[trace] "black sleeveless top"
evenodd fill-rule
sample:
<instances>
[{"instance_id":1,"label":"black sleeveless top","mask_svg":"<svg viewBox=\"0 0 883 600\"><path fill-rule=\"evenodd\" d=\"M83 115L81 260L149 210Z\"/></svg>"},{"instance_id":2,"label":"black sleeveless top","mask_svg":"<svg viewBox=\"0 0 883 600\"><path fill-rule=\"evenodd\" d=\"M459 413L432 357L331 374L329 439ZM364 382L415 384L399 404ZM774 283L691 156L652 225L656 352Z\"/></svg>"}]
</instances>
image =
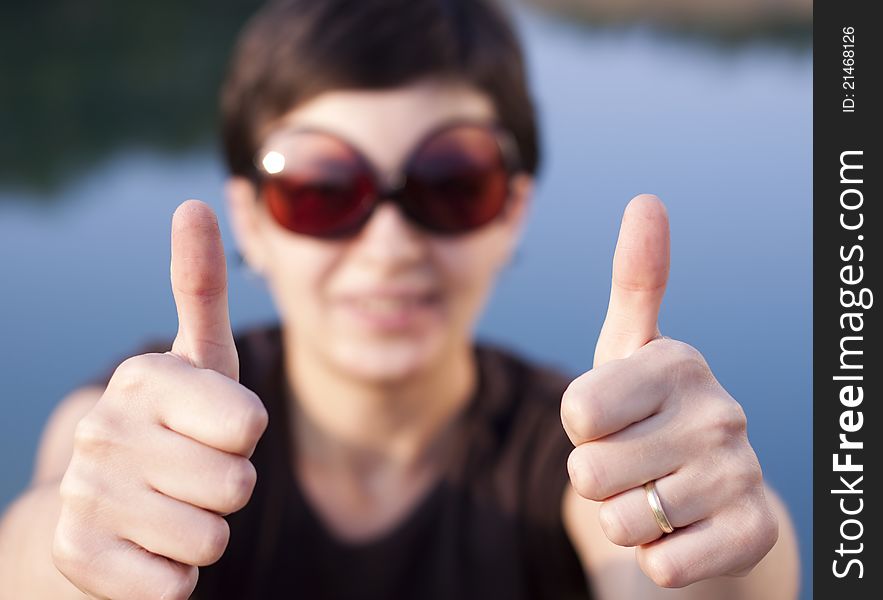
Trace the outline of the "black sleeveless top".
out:
<instances>
[{"instance_id":1,"label":"black sleeveless top","mask_svg":"<svg viewBox=\"0 0 883 600\"><path fill-rule=\"evenodd\" d=\"M237 337L242 384L256 392L266 405L271 420L252 458L259 477L251 501L244 509L227 517L231 531L229 546L219 562L201 569L194 600L241 600L287 598L318 600L458 599L584 599L590 596L581 565L562 524L561 501L568 479L565 462L572 447L560 424L559 403L569 379L555 371L531 365L510 351L479 342L474 347L479 373L477 389L463 417L462 438L455 458L437 483L398 525L377 539L355 545L338 540L324 525L305 498L294 476L283 370L283 350L279 327L252 330Z\"/></svg>"}]
</instances>

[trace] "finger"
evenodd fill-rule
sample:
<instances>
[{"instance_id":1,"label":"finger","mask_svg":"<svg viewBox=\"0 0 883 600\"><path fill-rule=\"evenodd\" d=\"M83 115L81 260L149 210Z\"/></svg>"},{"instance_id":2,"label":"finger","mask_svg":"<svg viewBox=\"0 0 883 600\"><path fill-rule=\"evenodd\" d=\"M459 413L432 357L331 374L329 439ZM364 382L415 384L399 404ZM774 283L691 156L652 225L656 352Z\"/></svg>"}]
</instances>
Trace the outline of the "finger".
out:
<instances>
[{"instance_id":1,"label":"finger","mask_svg":"<svg viewBox=\"0 0 883 600\"><path fill-rule=\"evenodd\" d=\"M673 446L671 442L674 432L663 424L664 415L655 415L616 433L597 440L579 445L570 454L567 465L573 487L582 496L590 500L600 501L649 481L663 477L682 467L689 457L690 449L684 444Z\"/></svg>"},{"instance_id":2,"label":"finger","mask_svg":"<svg viewBox=\"0 0 883 600\"><path fill-rule=\"evenodd\" d=\"M198 574L197 569L150 553L129 541L123 540L109 541L96 536L92 531L79 532L79 542L75 545L64 533L68 529L57 529L53 552L56 566L80 590L89 593L89 597L108 598L125 598L129 600L153 600L157 598L188 598L196 586ZM82 540L90 540L90 547L85 549L81 547Z\"/></svg>"},{"instance_id":3,"label":"finger","mask_svg":"<svg viewBox=\"0 0 883 600\"><path fill-rule=\"evenodd\" d=\"M663 340L657 340L642 347L628 358L609 362L587 372L572 381L563 394L561 408L562 421L565 431L575 446L615 433L658 412L672 393L674 380L670 375L677 356L664 350Z\"/></svg>"},{"instance_id":4,"label":"finger","mask_svg":"<svg viewBox=\"0 0 883 600\"><path fill-rule=\"evenodd\" d=\"M710 516L722 507L725 496L717 483L704 472L681 470L656 480L656 490L666 516L673 527L679 529ZM603 502L599 510L600 523L607 538L617 545L630 547L649 543L661 537L663 533L653 514L644 487L639 486L612 497Z\"/></svg>"},{"instance_id":5,"label":"finger","mask_svg":"<svg viewBox=\"0 0 883 600\"><path fill-rule=\"evenodd\" d=\"M214 372L206 370L197 378L190 378L185 384L183 378L174 388L168 387L160 397L160 422L170 429L216 449L250 458L268 423L267 412L260 399L253 392Z\"/></svg>"},{"instance_id":6,"label":"finger","mask_svg":"<svg viewBox=\"0 0 883 600\"><path fill-rule=\"evenodd\" d=\"M155 441L143 447L152 449L144 461L144 475L147 482L152 488L171 498L223 515L231 514L243 508L250 498L256 482L256 471L251 462L244 457L220 451L194 441L165 428L154 428Z\"/></svg>"},{"instance_id":7,"label":"finger","mask_svg":"<svg viewBox=\"0 0 883 600\"><path fill-rule=\"evenodd\" d=\"M230 324L227 297L227 278L224 252L216 217L211 208L202 202L191 200L180 205L173 216L172 234L171 282L180 326L171 351L199 368L211 369L238 381L239 364Z\"/></svg>"},{"instance_id":8,"label":"finger","mask_svg":"<svg viewBox=\"0 0 883 600\"><path fill-rule=\"evenodd\" d=\"M670 263L670 246L668 217L664 204L653 195L639 195L630 202L624 213L614 256L611 290L607 314L595 350L594 366L598 366L614 359L626 357L658 335L658 315L668 278Z\"/></svg>"},{"instance_id":9,"label":"finger","mask_svg":"<svg viewBox=\"0 0 883 600\"><path fill-rule=\"evenodd\" d=\"M118 533L121 538L129 541L153 554L167 558L182 564L197 566L207 566L220 559L229 541L229 526L221 516L168 497L156 491L149 491L138 498L137 502L120 503L121 513L115 516L119 524Z\"/></svg>"},{"instance_id":10,"label":"finger","mask_svg":"<svg viewBox=\"0 0 883 600\"><path fill-rule=\"evenodd\" d=\"M145 354L128 359L118 367L109 385L128 385L134 381L140 383L136 393L144 400L151 417L160 424L180 434L222 451L249 457L268 424L267 412L258 396L233 380L212 370L204 369L193 369L172 354Z\"/></svg>"},{"instance_id":11,"label":"finger","mask_svg":"<svg viewBox=\"0 0 883 600\"><path fill-rule=\"evenodd\" d=\"M662 587L683 587L700 580L742 572L754 565L757 561L774 544L777 528L769 523L775 521L775 517L767 510L739 506L693 524L636 549L637 560L645 574Z\"/></svg>"}]
</instances>

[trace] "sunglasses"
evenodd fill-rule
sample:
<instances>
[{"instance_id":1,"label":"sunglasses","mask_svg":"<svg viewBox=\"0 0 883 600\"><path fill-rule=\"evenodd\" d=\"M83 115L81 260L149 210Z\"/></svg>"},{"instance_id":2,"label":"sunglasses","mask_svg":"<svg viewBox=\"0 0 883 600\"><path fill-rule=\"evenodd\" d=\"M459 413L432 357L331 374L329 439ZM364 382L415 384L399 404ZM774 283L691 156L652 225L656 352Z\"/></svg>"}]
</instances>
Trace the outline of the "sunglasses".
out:
<instances>
[{"instance_id":1,"label":"sunglasses","mask_svg":"<svg viewBox=\"0 0 883 600\"><path fill-rule=\"evenodd\" d=\"M284 130L270 137L256 157L259 189L271 215L279 225L292 232L322 238L346 238L358 233L381 202L388 200L396 204L411 222L434 234L457 235L476 230L502 215L508 202L511 176L518 171L517 149L511 134L494 124L457 121L436 128L418 142L399 172L386 180L375 170L368 158L352 144L331 132L313 128L300 128Z\"/></svg>"}]
</instances>

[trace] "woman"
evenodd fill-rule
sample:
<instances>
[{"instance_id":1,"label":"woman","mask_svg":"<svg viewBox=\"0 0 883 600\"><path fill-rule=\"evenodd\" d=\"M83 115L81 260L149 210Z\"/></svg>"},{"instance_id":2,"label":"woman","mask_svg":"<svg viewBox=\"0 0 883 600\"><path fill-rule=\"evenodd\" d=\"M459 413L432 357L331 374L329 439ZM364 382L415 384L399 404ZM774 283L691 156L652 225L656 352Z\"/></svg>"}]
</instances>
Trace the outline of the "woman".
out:
<instances>
[{"instance_id":1,"label":"woman","mask_svg":"<svg viewBox=\"0 0 883 600\"><path fill-rule=\"evenodd\" d=\"M172 281L180 328L169 352L143 353L122 363L107 383L76 392L56 409L42 441L33 487L8 511L0 536L0 572L17 597L178 598L223 598L569 598L787 598L796 595L796 551L786 512L765 488L740 407L718 384L695 348L661 336L655 324L668 272L668 222L659 200L640 195L626 209L616 253L610 305L591 370L574 380L472 339L473 324L520 236L539 159L533 114L517 43L507 23L490 2L421 0L291 0L267 6L244 31L222 97L230 219L246 263L266 279L280 314L280 327L232 335L229 322L223 250L214 215L203 203L186 202L172 222Z\"/></svg>"}]
</instances>

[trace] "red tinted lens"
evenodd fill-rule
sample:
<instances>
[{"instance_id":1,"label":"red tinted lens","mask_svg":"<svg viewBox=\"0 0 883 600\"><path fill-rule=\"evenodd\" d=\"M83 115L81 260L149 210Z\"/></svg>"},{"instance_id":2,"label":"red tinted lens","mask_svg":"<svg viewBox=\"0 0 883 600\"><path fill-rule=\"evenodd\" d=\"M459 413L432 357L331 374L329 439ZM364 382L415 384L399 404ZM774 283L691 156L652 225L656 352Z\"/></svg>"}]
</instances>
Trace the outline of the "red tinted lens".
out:
<instances>
[{"instance_id":1,"label":"red tinted lens","mask_svg":"<svg viewBox=\"0 0 883 600\"><path fill-rule=\"evenodd\" d=\"M409 163L402 206L414 220L432 231L451 234L462 233L478 228L490 222L502 212L508 195L508 174L498 140L492 129L476 125L460 125L443 131L426 141L417 151Z\"/></svg>"},{"instance_id":2,"label":"red tinted lens","mask_svg":"<svg viewBox=\"0 0 883 600\"><path fill-rule=\"evenodd\" d=\"M267 176L263 185L263 194L271 214L280 225L293 232L320 237L334 237L346 235L361 226L371 211L375 187L371 171L355 151L342 141L325 134L313 132L301 132L286 139L284 145L271 146L271 150L265 152L265 165L274 160L277 173Z\"/></svg>"}]
</instances>

